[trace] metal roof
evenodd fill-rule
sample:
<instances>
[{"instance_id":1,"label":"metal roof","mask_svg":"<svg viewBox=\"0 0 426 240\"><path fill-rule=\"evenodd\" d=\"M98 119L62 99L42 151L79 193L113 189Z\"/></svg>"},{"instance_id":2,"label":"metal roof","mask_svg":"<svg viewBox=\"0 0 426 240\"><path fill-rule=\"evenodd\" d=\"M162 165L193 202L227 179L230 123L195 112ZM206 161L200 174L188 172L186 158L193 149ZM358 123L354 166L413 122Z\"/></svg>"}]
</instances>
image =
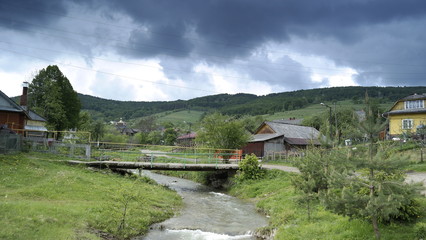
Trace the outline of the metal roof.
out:
<instances>
[{"instance_id":1,"label":"metal roof","mask_svg":"<svg viewBox=\"0 0 426 240\"><path fill-rule=\"evenodd\" d=\"M400 114L409 113L413 113L411 112L401 112L406 110L392 110L399 102L415 100L419 100L426 99L426 95L425 93L423 94L415 94L402 98L395 102L389 110L388 112L383 113L383 116L386 117L393 114L393 113ZM398 111L400 112L397 112Z\"/></svg>"},{"instance_id":2,"label":"metal roof","mask_svg":"<svg viewBox=\"0 0 426 240\"><path fill-rule=\"evenodd\" d=\"M258 142L265 141L279 137L282 137L283 135L284 134L275 133L273 134L257 134L252 136L252 139L248 142Z\"/></svg>"},{"instance_id":3,"label":"metal roof","mask_svg":"<svg viewBox=\"0 0 426 240\"><path fill-rule=\"evenodd\" d=\"M408 114L422 113L426 113L426 108L414 108L416 109L411 109L395 110L383 113L383 116L387 117L387 116L391 115Z\"/></svg>"},{"instance_id":4,"label":"metal roof","mask_svg":"<svg viewBox=\"0 0 426 240\"><path fill-rule=\"evenodd\" d=\"M283 134L286 138L293 138L312 139L317 139L320 135L319 131L312 127L293 125L280 123L271 121L273 122L264 122L273 129L275 133Z\"/></svg>"},{"instance_id":5,"label":"metal roof","mask_svg":"<svg viewBox=\"0 0 426 240\"><path fill-rule=\"evenodd\" d=\"M320 132L312 127L303 126L288 124L278 121L272 121L270 122L264 122L259 129L264 125L268 125L275 133L269 134L256 134L252 136L252 140L249 142L256 142L265 141L279 137L284 137L284 140L291 144L296 145L305 145L314 144L318 145L320 144L318 140L320 136Z\"/></svg>"},{"instance_id":6,"label":"metal roof","mask_svg":"<svg viewBox=\"0 0 426 240\"><path fill-rule=\"evenodd\" d=\"M197 135L195 132L194 132L187 134L179 136L178 138L177 136L177 140L188 139L195 139Z\"/></svg>"},{"instance_id":7,"label":"metal roof","mask_svg":"<svg viewBox=\"0 0 426 240\"><path fill-rule=\"evenodd\" d=\"M24 112L24 111L18 104L13 101L6 95L0 90L0 111L20 112Z\"/></svg>"},{"instance_id":8,"label":"metal roof","mask_svg":"<svg viewBox=\"0 0 426 240\"><path fill-rule=\"evenodd\" d=\"M47 120L35 112L31 110L29 110L27 106L20 106L22 109L26 111L30 120L39 121L47 122Z\"/></svg>"},{"instance_id":9,"label":"metal roof","mask_svg":"<svg viewBox=\"0 0 426 240\"><path fill-rule=\"evenodd\" d=\"M415 94L408 96L401 99L398 101L411 100L417 100L426 99L426 94Z\"/></svg>"}]
</instances>

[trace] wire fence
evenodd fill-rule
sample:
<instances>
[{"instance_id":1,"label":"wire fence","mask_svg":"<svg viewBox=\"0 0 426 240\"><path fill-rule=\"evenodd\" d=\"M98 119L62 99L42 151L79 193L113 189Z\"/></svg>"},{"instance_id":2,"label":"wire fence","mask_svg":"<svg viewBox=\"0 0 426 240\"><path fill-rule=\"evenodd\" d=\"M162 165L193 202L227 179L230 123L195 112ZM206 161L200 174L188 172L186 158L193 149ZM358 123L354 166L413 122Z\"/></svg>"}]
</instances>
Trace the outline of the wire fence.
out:
<instances>
[{"instance_id":1,"label":"wire fence","mask_svg":"<svg viewBox=\"0 0 426 240\"><path fill-rule=\"evenodd\" d=\"M22 136L20 135L7 132L3 131L0 131L0 154L4 154L12 152L17 152L22 150Z\"/></svg>"}]
</instances>

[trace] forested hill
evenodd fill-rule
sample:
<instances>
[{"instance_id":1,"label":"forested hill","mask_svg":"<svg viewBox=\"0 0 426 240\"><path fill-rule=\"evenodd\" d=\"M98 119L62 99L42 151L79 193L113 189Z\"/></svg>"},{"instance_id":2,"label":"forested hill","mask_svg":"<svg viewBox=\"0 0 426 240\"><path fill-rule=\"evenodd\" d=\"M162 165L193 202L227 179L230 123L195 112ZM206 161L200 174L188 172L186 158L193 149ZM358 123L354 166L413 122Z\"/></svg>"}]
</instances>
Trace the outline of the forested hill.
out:
<instances>
[{"instance_id":1,"label":"forested hill","mask_svg":"<svg viewBox=\"0 0 426 240\"><path fill-rule=\"evenodd\" d=\"M92 113L94 118L102 118L106 120L131 119L150 115L166 111L189 109L207 111L219 111L225 114L258 115L263 114L298 109L302 108L310 104L345 100L362 101L367 91L369 97L378 99L382 102L394 102L403 97L417 93L426 93L426 86L419 87L341 87L301 90L290 92L276 93L263 96L258 96L250 94L221 94L202 97L187 100L148 102L121 101L109 100L87 95L79 94L83 110L87 110Z\"/></svg>"}]
</instances>

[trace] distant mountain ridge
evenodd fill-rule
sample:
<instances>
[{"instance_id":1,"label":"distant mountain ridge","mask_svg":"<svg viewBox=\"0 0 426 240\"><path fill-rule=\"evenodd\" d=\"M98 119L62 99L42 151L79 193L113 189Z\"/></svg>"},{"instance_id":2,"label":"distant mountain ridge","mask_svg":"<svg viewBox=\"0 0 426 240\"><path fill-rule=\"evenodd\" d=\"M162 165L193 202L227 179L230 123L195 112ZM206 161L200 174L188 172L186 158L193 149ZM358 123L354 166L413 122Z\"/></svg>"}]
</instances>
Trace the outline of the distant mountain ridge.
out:
<instances>
[{"instance_id":1,"label":"distant mountain ridge","mask_svg":"<svg viewBox=\"0 0 426 240\"><path fill-rule=\"evenodd\" d=\"M206 111L218 111L225 114L256 115L299 109L315 103L347 100L362 101L367 92L369 97L378 99L382 102L394 102L403 97L417 93L426 93L426 86L419 86L417 87L340 87L300 90L290 92L274 93L262 96L241 93L237 94L222 94L200 97L188 100L164 101L143 102L129 101L120 101L104 99L82 94L78 94L82 104L82 109L91 112L94 118L102 118L106 120L129 119L137 118L167 111L174 111L188 109Z\"/></svg>"}]
</instances>

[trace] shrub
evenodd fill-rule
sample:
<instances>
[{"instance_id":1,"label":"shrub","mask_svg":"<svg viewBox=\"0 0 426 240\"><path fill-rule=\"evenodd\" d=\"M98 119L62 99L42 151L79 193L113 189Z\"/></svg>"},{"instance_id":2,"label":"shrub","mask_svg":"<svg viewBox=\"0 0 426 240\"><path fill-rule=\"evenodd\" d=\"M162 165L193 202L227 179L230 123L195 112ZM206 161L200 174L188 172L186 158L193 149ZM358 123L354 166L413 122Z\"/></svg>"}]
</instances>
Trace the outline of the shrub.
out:
<instances>
[{"instance_id":1,"label":"shrub","mask_svg":"<svg viewBox=\"0 0 426 240\"><path fill-rule=\"evenodd\" d=\"M257 157L253 154L249 155L246 155L244 159L239 163L239 169L237 173L238 173L236 177L238 181L251 180L255 180L263 178L265 175L265 170L262 169Z\"/></svg>"},{"instance_id":2,"label":"shrub","mask_svg":"<svg viewBox=\"0 0 426 240\"><path fill-rule=\"evenodd\" d=\"M419 240L423 240L426 239L426 223L420 222L421 223L417 223L415 227L415 239Z\"/></svg>"}]
</instances>

